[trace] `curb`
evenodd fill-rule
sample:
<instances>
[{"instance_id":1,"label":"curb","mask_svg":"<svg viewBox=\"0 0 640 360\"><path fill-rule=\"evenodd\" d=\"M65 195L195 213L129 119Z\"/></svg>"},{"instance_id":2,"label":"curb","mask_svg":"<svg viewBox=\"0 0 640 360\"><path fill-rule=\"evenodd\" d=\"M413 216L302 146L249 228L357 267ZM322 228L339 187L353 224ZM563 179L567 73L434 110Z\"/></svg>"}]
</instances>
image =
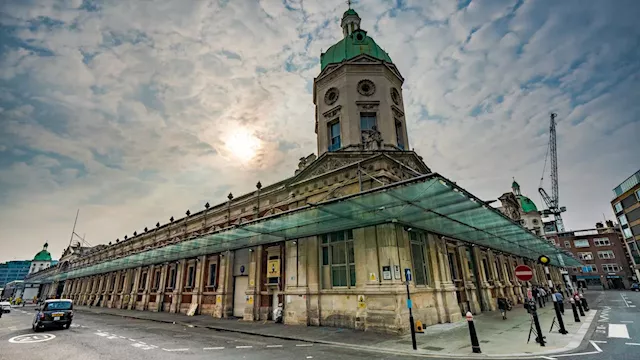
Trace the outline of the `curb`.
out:
<instances>
[{"instance_id":1,"label":"curb","mask_svg":"<svg viewBox=\"0 0 640 360\"><path fill-rule=\"evenodd\" d=\"M446 354L427 352L415 352L403 350L391 350L375 347L315 339L309 339L298 337L259 333L251 331L208 325L193 324L180 321L163 320L132 316L128 314L118 314L105 312L85 311L83 308L76 311L100 315L107 315L130 319L143 320L161 323L174 324L178 324L184 326L227 332L285 340L327 345L337 347L361 350L370 352L391 354L427 358L470 359L539 359L548 355L563 353L573 350L579 347L598 311L593 311L593 315L589 321L582 324L579 330L572 336L573 338L567 346L557 349L534 353L488 354Z\"/></svg>"}]
</instances>

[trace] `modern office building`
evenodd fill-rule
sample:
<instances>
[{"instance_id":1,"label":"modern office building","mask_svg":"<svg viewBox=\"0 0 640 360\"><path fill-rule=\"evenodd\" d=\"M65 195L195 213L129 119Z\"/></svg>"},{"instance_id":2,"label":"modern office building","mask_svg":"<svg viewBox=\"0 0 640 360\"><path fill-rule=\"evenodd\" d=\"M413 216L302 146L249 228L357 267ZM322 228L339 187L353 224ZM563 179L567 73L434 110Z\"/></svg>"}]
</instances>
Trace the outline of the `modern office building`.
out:
<instances>
[{"instance_id":1,"label":"modern office building","mask_svg":"<svg viewBox=\"0 0 640 360\"><path fill-rule=\"evenodd\" d=\"M0 287L4 287L8 283L15 280L22 280L26 277L29 272L31 261L25 260L20 261L9 261L4 263L0 263Z\"/></svg>"},{"instance_id":2,"label":"modern office building","mask_svg":"<svg viewBox=\"0 0 640 360\"><path fill-rule=\"evenodd\" d=\"M171 217L167 223L144 224L130 237L84 251L68 248L58 265L29 276L28 281L41 284L43 294L72 298L80 304L161 312L193 312L221 318L237 317L247 321L269 321L274 306L283 303L285 324L341 327L399 333L409 330L405 281L409 281L414 317L425 325L461 321L464 313L496 310L496 298L503 296L522 303L528 286L515 278L514 269L518 264L529 264L535 271L534 284L547 284L544 268L535 262L541 254L551 257L550 273L555 284L564 285L559 270L561 266L580 266L579 262L447 178L432 171L422 158L410 148L402 92L403 77L386 52L360 27L361 18L350 8L341 19L343 38L321 55L319 76L314 80L315 128L318 153L302 158L292 176L265 187L258 180L255 191L236 197L229 193L227 200L178 218Z\"/></svg>"},{"instance_id":3,"label":"modern office building","mask_svg":"<svg viewBox=\"0 0 640 360\"><path fill-rule=\"evenodd\" d=\"M634 267L636 279L640 279L640 253L638 244L640 241L640 170L639 170L613 189L614 198L611 202L612 209L616 216L624 239L632 260L632 266Z\"/></svg>"}]
</instances>

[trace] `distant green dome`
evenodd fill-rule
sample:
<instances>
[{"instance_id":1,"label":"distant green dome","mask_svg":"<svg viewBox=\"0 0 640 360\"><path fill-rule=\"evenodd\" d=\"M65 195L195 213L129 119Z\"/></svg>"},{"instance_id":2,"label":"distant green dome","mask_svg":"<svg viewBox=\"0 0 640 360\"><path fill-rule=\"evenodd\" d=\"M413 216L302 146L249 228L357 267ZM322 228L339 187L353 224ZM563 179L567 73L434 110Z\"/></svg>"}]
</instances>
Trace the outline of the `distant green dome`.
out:
<instances>
[{"instance_id":1,"label":"distant green dome","mask_svg":"<svg viewBox=\"0 0 640 360\"><path fill-rule=\"evenodd\" d=\"M343 14L343 18L344 18L349 15L354 15L358 16L357 12L354 11L356 10L354 10L350 8L351 9L349 9Z\"/></svg>"},{"instance_id":2,"label":"distant green dome","mask_svg":"<svg viewBox=\"0 0 640 360\"><path fill-rule=\"evenodd\" d=\"M538 212L538 210L536 206L533 202L532 200L525 196L521 195L517 195L520 205L524 213L533 212Z\"/></svg>"},{"instance_id":3,"label":"distant green dome","mask_svg":"<svg viewBox=\"0 0 640 360\"><path fill-rule=\"evenodd\" d=\"M52 260L51 255L48 251L44 250L41 250L40 252L36 254L36 255L33 259L33 261L50 261Z\"/></svg>"},{"instance_id":4,"label":"distant green dome","mask_svg":"<svg viewBox=\"0 0 640 360\"><path fill-rule=\"evenodd\" d=\"M321 54L321 70L323 70L330 64L339 63L356 57L362 54L366 54L378 59L391 63L392 61L389 55L377 45L373 39L366 35L366 31L362 30L356 30L356 31L344 38L334 45L329 48L325 53Z\"/></svg>"}]
</instances>

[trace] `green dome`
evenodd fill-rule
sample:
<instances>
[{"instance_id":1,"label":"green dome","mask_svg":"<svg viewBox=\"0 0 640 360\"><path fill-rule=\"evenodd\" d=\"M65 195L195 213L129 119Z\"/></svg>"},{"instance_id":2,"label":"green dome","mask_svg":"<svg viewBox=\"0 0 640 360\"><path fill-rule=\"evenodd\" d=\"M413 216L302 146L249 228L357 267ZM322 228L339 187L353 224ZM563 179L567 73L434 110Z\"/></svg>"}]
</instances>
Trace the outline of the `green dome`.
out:
<instances>
[{"instance_id":1,"label":"green dome","mask_svg":"<svg viewBox=\"0 0 640 360\"><path fill-rule=\"evenodd\" d=\"M50 253L46 250L42 250L38 253L37 253L33 260L34 261L51 261L52 259Z\"/></svg>"},{"instance_id":2,"label":"green dome","mask_svg":"<svg viewBox=\"0 0 640 360\"><path fill-rule=\"evenodd\" d=\"M321 54L321 70L325 69L327 65L342 62L356 57L362 54L366 54L378 59L391 63L392 61L388 54L378 46L372 38L366 35L366 31L362 30L357 30L329 48L325 53ZM350 9L344 14L347 15L351 11L356 12Z\"/></svg>"},{"instance_id":3,"label":"green dome","mask_svg":"<svg viewBox=\"0 0 640 360\"><path fill-rule=\"evenodd\" d=\"M524 213L533 212L538 212L538 210L536 206L533 202L532 200L525 196L521 195L517 195L520 205Z\"/></svg>"},{"instance_id":4,"label":"green dome","mask_svg":"<svg viewBox=\"0 0 640 360\"><path fill-rule=\"evenodd\" d=\"M343 18L344 18L349 15L354 15L358 16L358 14L354 11L356 10L354 10L350 8L351 9L349 9L343 14Z\"/></svg>"},{"instance_id":5,"label":"green dome","mask_svg":"<svg viewBox=\"0 0 640 360\"><path fill-rule=\"evenodd\" d=\"M520 187L518 183L514 180L512 184L512 189L520 189Z\"/></svg>"}]
</instances>

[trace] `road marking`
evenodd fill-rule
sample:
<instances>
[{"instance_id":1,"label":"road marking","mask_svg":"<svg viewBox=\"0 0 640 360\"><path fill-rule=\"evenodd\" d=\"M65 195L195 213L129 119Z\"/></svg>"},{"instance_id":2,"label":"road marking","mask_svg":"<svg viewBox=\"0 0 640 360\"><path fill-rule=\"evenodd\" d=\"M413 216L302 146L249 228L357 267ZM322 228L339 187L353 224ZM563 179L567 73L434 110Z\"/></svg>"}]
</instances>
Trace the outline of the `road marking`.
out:
<instances>
[{"instance_id":1,"label":"road marking","mask_svg":"<svg viewBox=\"0 0 640 360\"><path fill-rule=\"evenodd\" d=\"M224 347L210 347L206 348L203 348L203 350L221 350L226 348Z\"/></svg>"},{"instance_id":2,"label":"road marking","mask_svg":"<svg viewBox=\"0 0 640 360\"><path fill-rule=\"evenodd\" d=\"M280 348L284 346L282 345L268 345L265 347L270 348Z\"/></svg>"},{"instance_id":3,"label":"road marking","mask_svg":"<svg viewBox=\"0 0 640 360\"><path fill-rule=\"evenodd\" d=\"M623 300L624 301L626 306L629 307L629 304L624 296L621 294L621 296Z\"/></svg>"},{"instance_id":4,"label":"road marking","mask_svg":"<svg viewBox=\"0 0 640 360\"><path fill-rule=\"evenodd\" d=\"M640 346L640 343L625 343L626 345L639 346Z\"/></svg>"},{"instance_id":5,"label":"road marking","mask_svg":"<svg viewBox=\"0 0 640 360\"><path fill-rule=\"evenodd\" d=\"M17 327L15 326L12 326L8 327L8 330L12 331L16 331L17 329Z\"/></svg>"},{"instance_id":6,"label":"road marking","mask_svg":"<svg viewBox=\"0 0 640 360\"><path fill-rule=\"evenodd\" d=\"M34 343L48 341L54 339L56 336L52 334L26 334L24 335L20 335L9 339L8 341L11 343L23 344L26 343Z\"/></svg>"},{"instance_id":7,"label":"road marking","mask_svg":"<svg viewBox=\"0 0 640 360\"><path fill-rule=\"evenodd\" d=\"M133 342L136 342L136 340L131 338L127 339L131 341Z\"/></svg>"},{"instance_id":8,"label":"road marking","mask_svg":"<svg viewBox=\"0 0 640 360\"><path fill-rule=\"evenodd\" d=\"M237 349L244 349L251 348L254 346L236 346Z\"/></svg>"},{"instance_id":9,"label":"road marking","mask_svg":"<svg viewBox=\"0 0 640 360\"><path fill-rule=\"evenodd\" d=\"M296 347L308 347L313 346L313 344L297 344Z\"/></svg>"},{"instance_id":10,"label":"road marking","mask_svg":"<svg viewBox=\"0 0 640 360\"><path fill-rule=\"evenodd\" d=\"M590 341L592 345L598 352L602 352L602 350L594 341Z\"/></svg>"},{"instance_id":11,"label":"road marking","mask_svg":"<svg viewBox=\"0 0 640 360\"><path fill-rule=\"evenodd\" d=\"M158 347L154 345L150 345L139 343L133 343L135 344L130 344L133 346L143 350L148 350L153 349Z\"/></svg>"},{"instance_id":12,"label":"road marking","mask_svg":"<svg viewBox=\"0 0 640 360\"><path fill-rule=\"evenodd\" d=\"M635 305L629 305L630 308L634 308L637 306Z\"/></svg>"},{"instance_id":13,"label":"road marking","mask_svg":"<svg viewBox=\"0 0 640 360\"><path fill-rule=\"evenodd\" d=\"M556 358L544 356L539 356L539 358L550 360L556 360Z\"/></svg>"},{"instance_id":14,"label":"road marking","mask_svg":"<svg viewBox=\"0 0 640 360\"><path fill-rule=\"evenodd\" d=\"M170 352L171 352L188 351L189 349L188 348L172 349L167 349L163 348L162 350Z\"/></svg>"},{"instance_id":15,"label":"road marking","mask_svg":"<svg viewBox=\"0 0 640 360\"><path fill-rule=\"evenodd\" d=\"M99 336L104 336L102 337L109 336L109 334L100 332L96 332L95 334Z\"/></svg>"},{"instance_id":16,"label":"road marking","mask_svg":"<svg viewBox=\"0 0 640 360\"><path fill-rule=\"evenodd\" d=\"M308 359L312 359L314 357L310 356L305 357Z\"/></svg>"},{"instance_id":17,"label":"road marking","mask_svg":"<svg viewBox=\"0 0 640 360\"><path fill-rule=\"evenodd\" d=\"M633 321L619 321L622 323L633 323Z\"/></svg>"},{"instance_id":18,"label":"road marking","mask_svg":"<svg viewBox=\"0 0 640 360\"><path fill-rule=\"evenodd\" d=\"M594 343L607 343L607 341L592 340L591 342Z\"/></svg>"},{"instance_id":19,"label":"road marking","mask_svg":"<svg viewBox=\"0 0 640 360\"><path fill-rule=\"evenodd\" d=\"M629 335L628 330L626 325L622 324L609 324L609 328L608 335L609 338L625 338L630 339Z\"/></svg>"}]
</instances>

